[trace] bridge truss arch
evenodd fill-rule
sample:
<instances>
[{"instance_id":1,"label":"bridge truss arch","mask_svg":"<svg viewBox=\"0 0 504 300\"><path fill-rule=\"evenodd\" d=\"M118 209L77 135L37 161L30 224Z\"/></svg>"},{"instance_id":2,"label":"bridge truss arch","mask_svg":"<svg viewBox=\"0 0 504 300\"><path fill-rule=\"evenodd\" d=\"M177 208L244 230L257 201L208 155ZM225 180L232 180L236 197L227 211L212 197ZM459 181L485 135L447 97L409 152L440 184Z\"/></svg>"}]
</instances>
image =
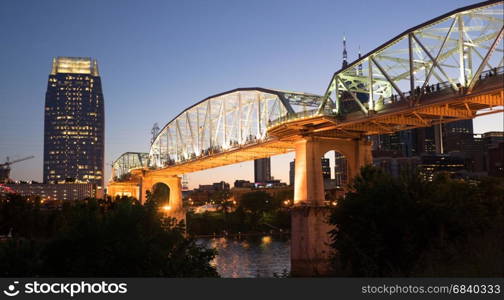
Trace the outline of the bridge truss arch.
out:
<instances>
[{"instance_id":1,"label":"bridge truss arch","mask_svg":"<svg viewBox=\"0 0 504 300\"><path fill-rule=\"evenodd\" d=\"M132 169L143 168L148 167L148 160L149 156L148 153L134 152L125 152L116 159L112 164L112 179L115 181L127 180L127 177Z\"/></svg>"},{"instance_id":2,"label":"bridge truss arch","mask_svg":"<svg viewBox=\"0 0 504 300\"><path fill-rule=\"evenodd\" d=\"M211 96L186 109L165 125L153 141L149 154L149 168L161 168L248 145L263 142L268 140L267 130L269 125L280 120L306 115L310 115L320 107L323 97L318 95L261 88L240 88ZM327 102L328 109L334 108L331 98Z\"/></svg>"},{"instance_id":3,"label":"bridge truss arch","mask_svg":"<svg viewBox=\"0 0 504 300\"><path fill-rule=\"evenodd\" d=\"M344 115L358 111L365 115L381 110L392 104L403 101L408 102L413 106L426 94L434 92L470 93L481 79L494 73L502 71L504 65L503 52L504 11L502 0L498 1L488 1L460 8L407 30L335 73L332 78L325 94L326 100L331 96L335 101L337 115ZM325 109L326 101L321 104L320 110Z\"/></svg>"}]
</instances>

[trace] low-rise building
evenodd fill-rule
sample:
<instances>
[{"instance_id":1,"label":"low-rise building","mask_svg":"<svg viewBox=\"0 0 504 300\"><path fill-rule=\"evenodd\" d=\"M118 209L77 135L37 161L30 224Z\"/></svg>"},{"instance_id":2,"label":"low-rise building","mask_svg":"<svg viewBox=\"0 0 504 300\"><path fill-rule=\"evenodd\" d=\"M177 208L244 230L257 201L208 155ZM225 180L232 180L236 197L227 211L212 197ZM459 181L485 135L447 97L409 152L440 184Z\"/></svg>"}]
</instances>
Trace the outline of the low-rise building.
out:
<instances>
[{"instance_id":1,"label":"low-rise building","mask_svg":"<svg viewBox=\"0 0 504 300\"><path fill-rule=\"evenodd\" d=\"M88 198L93 198L100 197L96 184L86 183L75 183L53 184L31 183L15 183L5 185L10 188L15 192L25 196L39 196L43 199L47 200L66 201L76 201Z\"/></svg>"},{"instance_id":2,"label":"low-rise building","mask_svg":"<svg viewBox=\"0 0 504 300\"><path fill-rule=\"evenodd\" d=\"M234 185L235 188L251 188L255 185L254 184L247 180L235 180Z\"/></svg>"}]
</instances>

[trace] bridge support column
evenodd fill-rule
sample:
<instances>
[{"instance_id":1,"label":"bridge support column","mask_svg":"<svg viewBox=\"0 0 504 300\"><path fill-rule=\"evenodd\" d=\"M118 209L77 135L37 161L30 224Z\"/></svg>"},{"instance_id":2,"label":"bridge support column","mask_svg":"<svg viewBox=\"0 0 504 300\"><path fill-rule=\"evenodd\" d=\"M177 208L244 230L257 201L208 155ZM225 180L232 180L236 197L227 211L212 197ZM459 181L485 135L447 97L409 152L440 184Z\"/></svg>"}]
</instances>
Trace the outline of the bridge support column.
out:
<instances>
[{"instance_id":1,"label":"bridge support column","mask_svg":"<svg viewBox=\"0 0 504 300\"><path fill-rule=\"evenodd\" d=\"M166 216L174 218L185 223L186 219L186 213L183 207L181 178L175 175L154 175L147 173L142 178L142 182L141 203L144 204L147 200L147 191L153 192L154 186L158 183L162 183L168 186L169 190L169 201L170 210L166 212Z\"/></svg>"},{"instance_id":2,"label":"bridge support column","mask_svg":"<svg viewBox=\"0 0 504 300\"><path fill-rule=\"evenodd\" d=\"M360 168L366 165L373 163L371 150L372 150L371 142L366 140L364 138L360 139L356 139L349 142L344 148L348 148L346 156L347 158L349 176L348 177L350 181L359 174Z\"/></svg>"},{"instance_id":3,"label":"bridge support column","mask_svg":"<svg viewBox=\"0 0 504 300\"><path fill-rule=\"evenodd\" d=\"M169 202L171 209L168 215L174 218L178 221L182 221L186 224L186 213L183 207L182 186L181 182L181 178L177 176L173 176L170 178L171 184L169 184L170 190Z\"/></svg>"},{"instance_id":4,"label":"bridge support column","mask_svg":"<svg viewBox=\"0 0 504 300\"><path fill-rule=\"evenodd\" d=\"M307 205L316 206L323 205L324 199L324 184L322 175L320 143L312 138L306 138L297 142L295 146L296 151L295 162L295 179L294 204L299 205Z\"/></svg>"},{"instance_id":5,"label":"bridge support column","mask_svg":"<svg viewBox=\"0 0 504 300\"><path fill-rule=\"evenodd\" d=\"M328 275L330 268L329 264L331 251L328 245L329 239L327 232L331 230L331 226L326 221L329 214L329 208L324 206L324 184L322 175L320 143L312 138L301 139L296 144L295 175L294 198L294 206L291 211L291 274L294 276L319 276Z\"/></svg>"},{"instance_id":6,"label":"bridge support column","mask_svg":"<svg viewBox=\"0 0 504 300\"><path fill-rule=\"evenodd\" d=\"M326 276L331 274L330 260L334 252L330 246L330 237L328 232L335 228L327 223L331 211L330 207L324 205L325 196L321 165L321 158L327 151L336 150L347 157L349 178L356 176L363 165L371 163L371 144L364 139L320 139L309 137L296 142L295 178L294 195L294 206L291 212L291 276Z\"/></svg>"}]
</instances>

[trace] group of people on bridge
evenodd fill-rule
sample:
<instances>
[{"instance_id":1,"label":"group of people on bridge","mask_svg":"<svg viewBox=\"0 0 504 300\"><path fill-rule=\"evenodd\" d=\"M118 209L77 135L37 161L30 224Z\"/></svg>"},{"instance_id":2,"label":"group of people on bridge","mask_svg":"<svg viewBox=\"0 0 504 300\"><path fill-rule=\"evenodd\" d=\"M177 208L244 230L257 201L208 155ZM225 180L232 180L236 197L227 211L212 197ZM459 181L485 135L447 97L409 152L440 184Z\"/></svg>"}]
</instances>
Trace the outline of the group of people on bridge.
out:
<instances>
[{"instance_id":1,"label":"group of people on bridge","mask_svg":"<svg viewBox=\"0 0 504 300\"><path fill-rule=\"evenodd\" d=\"M256 136L252 135L248 135L246 138L244 143L240 144L238 140L233 140L235 139L229 141L229 148L224 149L221 145L215 145L207 148L201 151L199 155L194 152L190 153L186 158L186 155L180 152L178 155L179 159L177 162L175 159L171 158L169 154L164 155L162 159L162 167L166 167L174 165L177 163L180 163L212 155L223 152L224 150L228 151L231 149L237 148L244 145L247 145L258 142L259 140ZM157 155L161 156L160 154Z\"/></svg>"}]
</instances>

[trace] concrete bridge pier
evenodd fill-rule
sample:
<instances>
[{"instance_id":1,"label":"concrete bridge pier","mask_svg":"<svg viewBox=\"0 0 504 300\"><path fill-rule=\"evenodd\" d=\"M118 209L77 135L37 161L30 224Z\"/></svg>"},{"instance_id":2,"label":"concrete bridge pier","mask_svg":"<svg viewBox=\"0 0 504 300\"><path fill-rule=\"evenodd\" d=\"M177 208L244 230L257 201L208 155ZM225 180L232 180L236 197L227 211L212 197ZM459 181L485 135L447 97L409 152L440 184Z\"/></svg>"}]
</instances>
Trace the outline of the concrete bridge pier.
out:
<instances>
[{"instance_id":1,"label":"concrete bridge pier","mask_svg":"<svg viewBox=\"0 0 504 300\"><path fill-rule=\"evenodd\" d=\"M140 195L140 189L141 191L140 185L138 182L132 181L128 181L126 182L116 182L110 183L107 187L107 194L113 198L114 199L117 197L125 196L132 197L139 199Z\"/></svg>"},{"instance_id":2,"label":"concrete bridge pier","mask_svg":"<svg viewBox=\"0 0 504 300\"><path fill-rule=\"evenodd\" d=\"M321 165L321 158L327 151L335 150L347 157L349 178L356 176L362 166L371 163L371 144L363 138L359 139L342 139L307 137L296 142L295 178L294 197L294 206L291 212L291 274L296 277L313 276L325 276L331 274L330 260L333 254L330 244L330 235L327 233L335 227L327 223L331 208L324 205L325 196Z\"/></svg>"},{"instance_id":3,"label":"concrete bridge pier","mask_svg":"<svg viewBox=\"0 0 504 300\"><path fill-rule=\"evenodd\" d=\"M149 172L145 172L142 177L141 188L141 203L144 204L147 200L147 191L153 192L156 184L165 184L169 189L169 197L168 204L170 209L164 212L166 216L174 218L185 223L186 219L186 213L183 207L182 194L182 189L181 178L175 175L171 175L153 174Z\"/></svg>"}]
</instances>

